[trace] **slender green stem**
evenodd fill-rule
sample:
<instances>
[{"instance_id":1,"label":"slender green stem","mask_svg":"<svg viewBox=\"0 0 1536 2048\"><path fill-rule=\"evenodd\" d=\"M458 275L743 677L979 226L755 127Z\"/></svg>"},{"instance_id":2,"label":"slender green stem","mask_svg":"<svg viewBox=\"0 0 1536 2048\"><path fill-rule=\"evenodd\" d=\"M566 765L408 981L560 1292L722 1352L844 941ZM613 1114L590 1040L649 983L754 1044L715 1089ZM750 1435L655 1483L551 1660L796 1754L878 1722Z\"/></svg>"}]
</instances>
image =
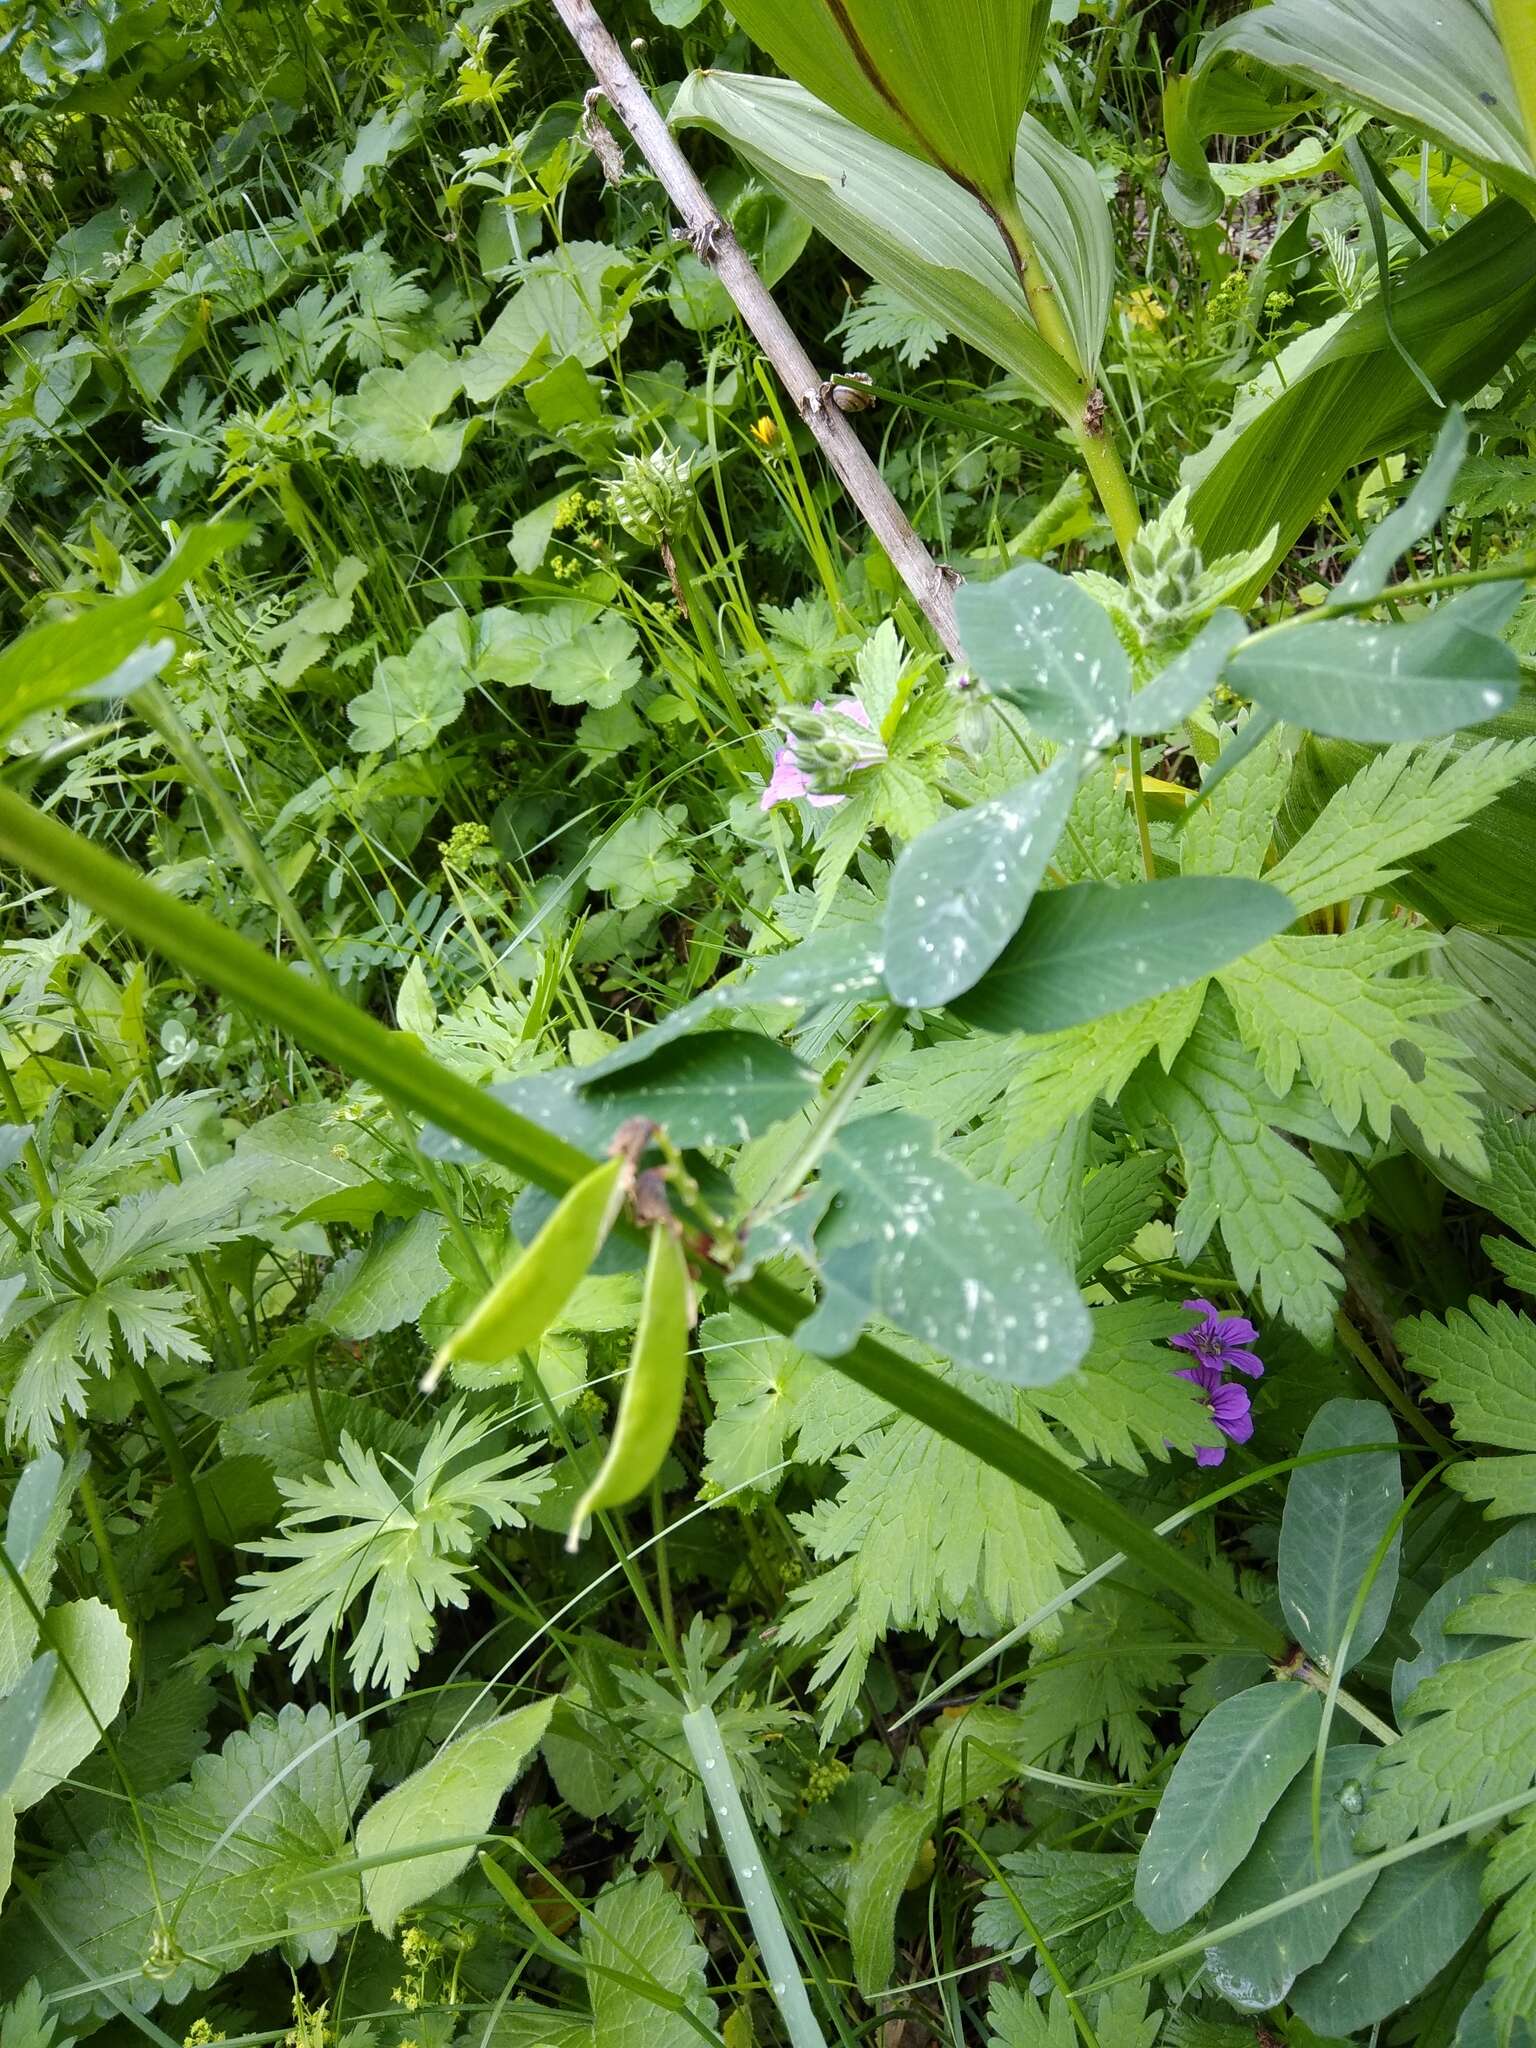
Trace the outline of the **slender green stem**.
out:
<instances>
[{"instance_id":1,"label":"slender green stem","mask_svg":"<svg viewBox=\"0 0 1536 2048\"><path fill-rule=\"evenodd\" d=\"M195 1476L166 1403L147 1366L135 1359L125 1346L118 1345L118 1363L129 1372L145 1412L158 1437L173 1484L179 1492L188 1520L194 1554L204 1591L215 1613L223 1609L224 1597L220 1573L197 1490Z\"/></svg>"},{"instance_id":2,"label":"slender green stem","mask_svg":"<svg viewBox=\"0 0 1536 2048\"><path fill-rule=\"evenodd\" d=\"M1495 24L1508 63L1524 123L1528 150L1536 167L1536 11L1529 0L1491 0Z\"/></svg>"},{"instance_id":3,"label":"slender green stem","mask_svg":"<svg viewBox=\"0 0 1536 2048\"><path fill-rule=\"evenodd\" d=\"M45 1225L52 1211L53 1197L51 1185L40 1152L30 1134L23 1143L22 1156L38 1207L39 1228ZM0 1055L0 1096L10 1120L18 1126L26 1125L28 1120L5 1059Z\"/></svg>"},{"instance_id":4,"label":"slender green stem","mask_svg":"<svg viewBox=\"0 0 1536 2048\"><path fill-rule=\"evenodd\" d=\"M132 1637L138 1632L117 1564L109 1530L88 1462L79 1482L80 1500L97 1554L99 1567L111 1604ZM66 1409L62 1419L65 1444L72 1453L80 1447L80 1434L73 1415Z\"/></svg>"},{"instance_id":5,"label":"slender green stem","mask_svg":"<svg viewBox=\"0 0 1536 2048\"><path fill-rule=\"evenodd\" d=\"M1133 807L1145 878L1149 881L1157 880L1156 862L1150 835L1140 743L1134 734L1127 737L1127 742Z\"/></svg>"},{"instance_id":6,"label":"slender green stem","mask_svg":"<svg viewBox=\"0 0 1536 2048\"><path fill-rule=\"evenodd\" d=\"M794 1196L818 1163L855 1104L860 1092L903 1027L906 1013L891 1004L870 1024L856 1052L851 1056L834 1088L813 1111L811 1123L804 1139L756 1207L759 1213L767 1214Z\"/></svg>"},{"instance_id":7,"label":"slender green stem","mask_svg":"<svg viewBox=\"0 0 1536 2048\"><path fill-rule=\"evenodd\" d=\"M1458 1456L1456 1447L1423 1416L1408 1394L1397 1384L1364 1337L1341 1310L1335 1317L1335 1329L1345 1349L1390 1404L1427 1446L1443 1457L1454 1459Z\"/></svg>"},{"instance_id":8,"label":"slender green stem","mask_svg":"<svg viewBox=\"0 0 1536 2048\"><path fill-rule=\"evenodd\" d=\"M0 855L74 896L234 1002L243 1003L338 1067L376 1086L485 1157L554 1193L563 1194L593 1164L583 1154L431 1059L405 1035L391 1031L267 955L202 912L155 889L128 865L0 787ZM1147 1527L1050 1451L948 1381L919 1369L892 1348L866 1335L830 1366L1101 1535L1151 1572L1162 1585L1224 1623L1237 1639L1278 1660L1290 1649L1285 1633L1180 1550L1166 1545ZM808 1301L761 1271L729 1292L742 1307L778 1333L792 1335L811 1310Z\"/></svg>"},{"instance_id":9,"label":"slender green stem","mask_svg":"<svg viewBox=\"0 0 1536 2048\"><path fill-rule=\"evenodd\" d=\"M1124 558L1141 525L1140 511L1118 452L1104 428L1102 397L1092 392L1068 324L1062 312L1055 289L1037 255L1027 223L1016 199L999 214L997 222L1041 339L1061 359L1076 388L1076 403L1061 410L1112 528L1120 554Z\"/></svg>"}]
</instances>

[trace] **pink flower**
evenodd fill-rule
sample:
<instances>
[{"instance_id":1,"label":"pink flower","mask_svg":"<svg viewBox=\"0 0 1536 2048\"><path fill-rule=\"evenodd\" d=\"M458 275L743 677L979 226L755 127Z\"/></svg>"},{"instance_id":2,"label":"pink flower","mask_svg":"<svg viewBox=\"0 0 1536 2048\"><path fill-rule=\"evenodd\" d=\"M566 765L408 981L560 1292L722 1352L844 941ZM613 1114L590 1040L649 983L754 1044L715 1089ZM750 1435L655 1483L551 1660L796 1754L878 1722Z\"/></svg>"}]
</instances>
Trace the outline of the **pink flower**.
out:
<instances>
[{"instance_id":1,"label":"pink flower","mask_svg":"<svg viewBox=\"0 0 1536 2048\"><path fill-rule=\"evenodd\" d=\"M1199 1365L1177 1370L1176 1376L1193 1382L1200 1388L1206 1406L1221 1433L1234 1442L1244 1443L1250 1440L1254 1432L1249 1394L1242 1386L1224 1381L1220 1366ZM1221 1465L1225 1456L1225 1447L1197 1447L1194 1454L1197 1464L1204 1467Z\"/></svg>"},{"instance_id":2,"label":"pink flower","mask_svg":"<svg viewBox=\"0 0 1536 2048\"><path fill-rule=\"evenodd\" d=\"M792 737L774 753L772 774L760 797L760 809L765 812L780 803L804 799L814 808L831 808L846 800L841 793L817 793L811 789L809 779L800 766L795 741ZM833 700L832 709L872 733L873 727L869 714L856 697L846 696ZM822 700L816 700L810 708L818 714L827 709Z\"/></svg>"},{"instance_id":3,"label":"pink flower","mask_svg":"<svg viewBox=\"0 0 1536 2048\"><path fill-rule=\"evenodd\" d=\"M1185 1310L1201 1312L1203 1320L1195 1329L1172 1337L1168 1340L1172 1346L1190 1353L1203 1364L1235 1369L1251 1377L1262 1376L1263 1363L1251 1347L1257 1339L1257 1329L1246 1317L1224 1315L1208 1299L1195 1298L1183 1301Z\"/></svg>"}]
</instances>

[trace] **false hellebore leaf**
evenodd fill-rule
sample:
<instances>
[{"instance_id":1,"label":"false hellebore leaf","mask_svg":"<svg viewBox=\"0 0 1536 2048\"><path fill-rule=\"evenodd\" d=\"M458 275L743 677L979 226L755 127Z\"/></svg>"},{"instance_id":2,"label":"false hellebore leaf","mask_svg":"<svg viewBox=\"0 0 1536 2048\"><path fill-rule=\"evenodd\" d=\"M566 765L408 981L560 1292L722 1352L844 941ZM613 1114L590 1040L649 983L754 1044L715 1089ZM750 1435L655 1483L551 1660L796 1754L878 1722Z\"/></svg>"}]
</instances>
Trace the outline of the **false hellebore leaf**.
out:
<instances>
[{"instance_id":1,"label":"false hellebore leaf","mask_svg":"<svg viewBox=\"0 0 1536 2048\"><path fill-rule=\"evenodd\" d=\"M964 585L956 596L957 625L974 674L993 692L1015 704L1038 731L1055 740L1105 748L1124 730L1131 706L1131 666L1108 613L1076 584L1040 562L1026 561L990 583Z\"/></svg>"},{"instance_id":2,"label":"false hellebore leaf","mask_svg":"<svg viewBox=\"0 0 1536 2048\"><path fill-rule=\"evenodd\" d=\"M1063 752L1043 773L1003 795L947 815L904 848L892 875L885 919L885 981L893 1002L913 1007L938 1008L973 987L997 959L1020 926L1066 822L1078 784L1080 765L1075 752Z\"/></svg>"},{"instance_id":3,"label":"false hellebore leaf","mask_svg":"<svg viewBox=\"0 0 1536 2048\"><path fill-rule=\"evenodd\" d=\"M1071 1277L1014 1198L993 1184L979 1182L938 1150L932 1126L902 1111L859 1119L837 1134L823 1160L821 1181L838 1199L817 1240L825 1290L815 1313L797 1330L795 1342L814 1355L836 1357L852 1346L869 1317L880 1316L957 1363L1014 1385L1045 1385L1075 1368L1091 1342L1091 1322Z\"/></svg>"},{"instance_id":4,"label":"false hellebore leaf","mask_svg":"<svg viewBox=\"0 0 1536 2048\"><path fill-rule=\"evenodd\" d=\"M781 69L866 132L938 168L994 208L1013 204L1013 143L1031 94L1051 13L1049 0L839 0L746 0L731 9L740 24Z\"/></svg>"},{"instance_id":5,"label":"false hellebore leaf","mask_svg":"<svg viewBox=\"0 0 1536 2048\"><path fill-rule=\"evenodd\" d=\"M1520 664L1513 650L1494 637L1522 598L1523 586L1519 581L1470 591L1410 624L1376 625L1331 618L1251 639L1228 661L1226 675L1231 687L1270 713L1322 736L1351 740L1395 742L1428 739L1489 720L1511 706L1520 688Z\"/></svg>"},{"instance_id":6,"label":"false hellebore leaf","mask_svg":"<svg viewBox=\"0 0 1536 2048\"><path fill-rule=\"evenodd\" d=\"M1296 913L1280 889L1241 878L1194 876L1130 885L1085 882L1036 896L1015 936L979 982L949 1006L953 1015L978 1028L996 1032L1054 1033L1204 978L1286 928Z\"/></svg>"}]
</instances>

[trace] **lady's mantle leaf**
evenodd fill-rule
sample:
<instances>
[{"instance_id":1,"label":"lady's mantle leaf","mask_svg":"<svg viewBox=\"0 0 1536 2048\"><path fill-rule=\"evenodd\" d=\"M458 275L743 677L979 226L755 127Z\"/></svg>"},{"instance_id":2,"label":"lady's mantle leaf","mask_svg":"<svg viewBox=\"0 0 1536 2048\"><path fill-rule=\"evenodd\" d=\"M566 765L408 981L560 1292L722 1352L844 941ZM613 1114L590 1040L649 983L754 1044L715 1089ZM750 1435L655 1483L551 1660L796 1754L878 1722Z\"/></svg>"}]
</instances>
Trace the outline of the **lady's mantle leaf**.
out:
<instances>
[{"instance_id":1,"label":"lady's mantle leaf","mask_svg":"<svg viewBox=\"0 0 1536 2048\"><path fill-rule=\"evenodd\" d=\"M1108 613L1083 590L1044 564L1028 560L990 583L965 585L956 596L956 616L965 651L977 676L991 691L1017 705L1036 729L1052 739L1101 747L1111 743L1128 722L1132 681L1130 663Z\"/></svg>"},{"instance_id":2,"label":"lady's mantle leaf","mask_svg":"<svg viewBox=\"0 0 1536 2048\"><path fill-rule=\"evenodd\" d=\"M818 1239L826 1291L814 1314L797 1332L796 1343L819 1356L838 1356L852 1345L869 1316L878 1315L955 1362L1014 1385L1040 1385L1057 1379L1081 1361L1091 1343L1091 1325L1070 1273L1052 1253L1021 1206L1001 1188L977 1181L938 1151L932 1126L901 1111L856 1121L836 1136L823 1162L822 1177L838 1200Z\"/></svg>"},{"instance_id":3,"label":"lady's mantle leaf","mask_svg":"<svg viewBox=\"0 0 1536 2048\"><path fill-rule=\"evenodd\" d=\"M1125 886L1088 882L1037 896L1012 940L981 980L950 1006L954 1015L985 1031L1048 1033L1082 1023L1198 980L1226 965L1285 928L1296 915L1287 897L1269 885L1240 878L1193 876Z\"/></svg>"},{"instance_id":4,"label":"lady's mantle leaf","mask_svg":"<svg viewBox=\"0 0 1536 2048\"><path fill-rule=\"evenodd\" d=\"M1135 1897L1140 1912L1159 1933L1171 1933L1198 1913L1245 1858L1268 1814L1313 1752L1323 1707L1319 1695L1305 1686L1265 1683L1222 1701L1197 1727L1172 1774L1138 1861Z\"/></svg>"},{"instance_id":5,"label":"lady's mantle leaf","mask_svg":"<svg viewBox=\"0 0 1536 2048\"><path fill-rule=\"evenodd\" d=\"M364 1900L376 1928L387 1937L403 1913L442 1890L468 1864L480 1838L491 1825L500 1800L541 1739L556 1701L552 1695L449 1742L424 1766L394 1788L365 1815L357 1830L357 1855L367 1863L363 1876ZM426 1855L423 1846L463 1838L461 1844ZM372 1863L372 1859L392 1855L399 1860Z\"/></svg>"},{"instance_id":6,"label":"lady's mantle leaf","mask_svg":"<svg viewBox=\"0 0 1536 2048\"><path fill-rule=\"evenodd\" d=\"M464 387L462 367L430 349L413 356L404 368L377 368L366 373L354 394L337 402L333 416L338 443L366 466L382 464L405 469L425 469L444 476L455 470L475 422L436 423Z\"/></svg>"},{"instance_id":7,"label":"lady's mantle leaf","mask_svg":"<svg viewBox=\"0 0 1536 2048\"><path fill-rule=\"evenodd\" d=\"M905 848L893 871L885 922L885 980L893 1001L914 1007L937 1008L971 988L992 965L1017 930L1041 880L1071 808L1080 770L1076 754L1066 751L1040 775L1012 791L943 818Z\"/></svg>"}]
</instances>

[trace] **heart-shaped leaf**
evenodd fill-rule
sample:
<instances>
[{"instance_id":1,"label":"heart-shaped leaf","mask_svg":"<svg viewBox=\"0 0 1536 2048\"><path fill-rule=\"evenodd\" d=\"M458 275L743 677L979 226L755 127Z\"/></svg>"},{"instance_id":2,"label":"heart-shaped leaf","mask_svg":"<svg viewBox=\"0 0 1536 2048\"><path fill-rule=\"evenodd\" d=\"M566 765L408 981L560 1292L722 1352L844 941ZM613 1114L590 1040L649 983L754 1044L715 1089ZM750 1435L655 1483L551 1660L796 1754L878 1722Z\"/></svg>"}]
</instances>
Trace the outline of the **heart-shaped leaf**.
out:
<instances>
[{"instance_id":1,"label":"heart-shaped leaf","mask_svg":"<svg viewBox=\"0 0 1536 2048\"><path fill-rule=\"evenodd\" d=\"M1295 911L1281 890L1247 879L1195 876L1134 885L1082 883L1036 896L1016 936L980 981L950 1005L951 1013L979 1029L997 1032L1051 1032L1107 1014L1197 980L1228 964L1294 922Z\"/></svg>"},{"instance_id":2,"label":"heart-shaped leaf","mask_svg":"<svg viewBox=\"0 0 1536 2048\"><path fill-rule=\"evenodd\" d=\"M1042 1385L1059 1378L1082 1360L1091 1339L1091 1323L1070 1273L1049 1248L1023 1208L1004 1189L975 1179L938 1150L932 1127L917 1117L897 1112L860 1119L837 1134L823 1160L821 1182L838 1196L836 1206L817 1238L825 1285L824 1301L796 1334L796 1344L816 1355L837 1356L849 1348L870 1316L880 1316L953 1361L1014 1385Z\"/></svg>"},{"instance_id":3,"label":"heart-shaped leaf","mask_svg":"<svg viewBox=\"0 0 1536 2048\"><path fill-rule=\"evenodd\" d=\"M1040 562L1026 561L990 583L963 585L956 598L956 621L971 669L989 689L1016 705L1034 727L1049 738L1101 748L1110 745L1126 725L1131 703L1131 667L1109 615L1082 588Z\"/></svg>"},{"instance_id":4,"label":"heart-shaped leaf","mask_svg":"<svg viewBox=\"0 0 1536 2048\"><path fill-rule=\"evenodd\" d=\"M1223 1700L1198 1724L1173 1771L1138 1859L1134 1899L1143 1916L1160 1933L1171 1933L1200 1911L1244 1860L1269 1813L1314 1750L1323 1706L1317 1693L1302 1685L1265 1683Z\"/></svg>"},{"instance_id":5,"label":"heart-shaped leaf","mask_svg":"<svg viewBox=\"0 0 1536 2048\"><path fill-rule=\"evenodd\" d=\"M1016 933L1046 869L1070 811L1081 768L1076 754L1065 751L1041 774L1009 792L943 818L904 849L892 874L885 921L885 983L892 1000L919 1009L942 1006L975 985Z\"/></svg>"}]
</instances>

